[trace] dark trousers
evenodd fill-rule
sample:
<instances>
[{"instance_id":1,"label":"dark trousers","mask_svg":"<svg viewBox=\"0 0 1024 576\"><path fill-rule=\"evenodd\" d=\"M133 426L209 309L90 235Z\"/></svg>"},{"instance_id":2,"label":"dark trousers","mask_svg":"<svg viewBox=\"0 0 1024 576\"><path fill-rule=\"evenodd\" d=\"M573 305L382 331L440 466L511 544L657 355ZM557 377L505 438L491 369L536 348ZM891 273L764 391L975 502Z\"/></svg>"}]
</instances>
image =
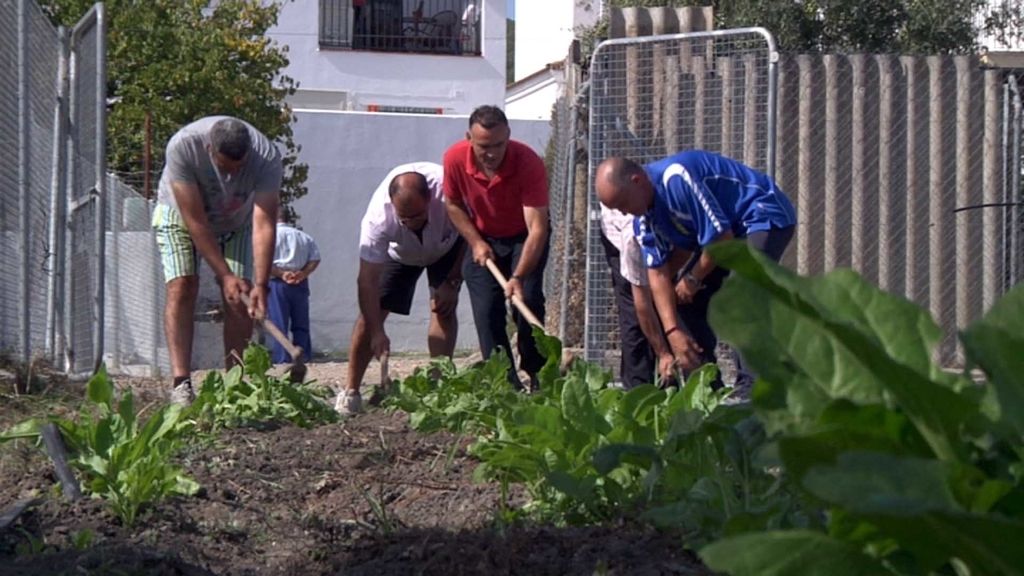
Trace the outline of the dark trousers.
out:
<instances>
[{"instance_id":1,"label":"dark trousers","mask_svg":"<svg viewBox=\"0 0 1024 576\"><path fill-rule=\"evenodd\" d=\"M474 262L468 253L463 262L463 277L469 294L481 352L486 360L499 346L511 356L510 345L506 325L507 312L504 291L488 269ZM513 315L518 333L517 346L520 357L520 367L533 377L543 366L545 361L537 349L529 322L513 308ZM543 292L543 278L548 256L548 245L546 242L535 269L526 277L522 279L524 303L543 323L545 312L545 300ZM510 277L520 259L526 238L526 233L512 238L485 238L494 253L494 261L505 276Z\"/></svg>"},{"instance_id":2,"label":"dark trousers","mask_svg":"<svg viewBox=\"0 0 1024 576\"><path fill-rule=\"evenodd\" d=\"M678 305L678 313L681 320L696 342L703 350L703 363L713 363L717 361L715 350L718 340L707 319L710 300L721 287L729 272L721 267L717 267L703 281L704 287L699 290L691 303ZM778 229L773 227L770 231L754 232L745 239L751 247L764 253L776 262L780 260L795 231L794 227Z\"/></svg>"},{"instance_id":3,"label":"dark trousers","mask_svg":"<svg viewBox=\"0 0 1024 576\"><path fill-rule=\"evenodd\" d=\"M633 286L620 274L620 252L603 234L601 238L607 262L611 270L612 283L616 298L620 337L620 377L625 387L630 388L654 382L655 356L652 347L641 330L633 296Z\"/></svg>"},{"instance_id":4,"label":"dark trousers","mask_svg":"<svg viewBox=\"0 0 1024 576\"><path fill-rule=\"evenodd\" d=\"M268 317L286 335L291 331L291 341L303 349L305 359L309 361L311 352L311 343L309 313L309 298L310 292L308 279L296 285L291 285L278 278L273 278L270 283L270 292L268 306ZM273 339L271 349L271 358L273 363L277 364L286 363L293 360L283 346Z\"/></svg>"}]
</instances>

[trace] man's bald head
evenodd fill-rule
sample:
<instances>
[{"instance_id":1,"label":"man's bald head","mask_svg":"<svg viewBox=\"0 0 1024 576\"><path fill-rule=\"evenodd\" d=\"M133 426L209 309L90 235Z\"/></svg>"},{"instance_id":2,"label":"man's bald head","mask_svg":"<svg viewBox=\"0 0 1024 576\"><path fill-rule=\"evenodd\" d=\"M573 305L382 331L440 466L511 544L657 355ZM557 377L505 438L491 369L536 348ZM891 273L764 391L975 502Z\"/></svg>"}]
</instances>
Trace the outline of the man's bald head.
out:
<instances>
[{"instance_id":1,"label":"man's bald head","mask_svg":"<svg viewBox=\"0 0 1024 576\"><path fill-rule=\"evenodd\" d=\"M652 202L653 188L648 177L642 166L629 159L621 157L612 157L605 160L598 165L596 172L596 190L599 201L607 207L638 216L646 213Z\"/></svg>"},{"instance_id":2,"label":"man's bald head","mask_svg":"<svg viewBox=\"0 0 1024 576\"><path fill-rule=\"evenodd\" d=\"M427 220L427 211L431 199L431 195L428 183L424 175L417 172L405 172L395 176L389 184L389 195L397 216L402 225L412 230L417 231L423 228Z\"/></svg>"}]
</instances>

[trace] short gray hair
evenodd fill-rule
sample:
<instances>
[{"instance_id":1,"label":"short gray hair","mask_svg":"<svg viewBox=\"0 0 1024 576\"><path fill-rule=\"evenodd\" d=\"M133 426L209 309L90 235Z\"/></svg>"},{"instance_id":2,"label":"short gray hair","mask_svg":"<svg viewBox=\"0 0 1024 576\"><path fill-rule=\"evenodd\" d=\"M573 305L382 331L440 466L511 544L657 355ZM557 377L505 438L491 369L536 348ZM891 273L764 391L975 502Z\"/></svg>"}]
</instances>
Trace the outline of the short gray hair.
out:
<instances>
[{"instance_id":1,"label":"short gray hair","mask_svg":"<svg viewBox=\"0 0 1024 576\"><path fill-rule=\"evenodd\" d=\"M251 138L248 128L244 122L234 118L225 118L216 122L210 129L210 139L212 150L235 160L241 160L247 155L251 145Z\"/></svg>"}]
</instances>

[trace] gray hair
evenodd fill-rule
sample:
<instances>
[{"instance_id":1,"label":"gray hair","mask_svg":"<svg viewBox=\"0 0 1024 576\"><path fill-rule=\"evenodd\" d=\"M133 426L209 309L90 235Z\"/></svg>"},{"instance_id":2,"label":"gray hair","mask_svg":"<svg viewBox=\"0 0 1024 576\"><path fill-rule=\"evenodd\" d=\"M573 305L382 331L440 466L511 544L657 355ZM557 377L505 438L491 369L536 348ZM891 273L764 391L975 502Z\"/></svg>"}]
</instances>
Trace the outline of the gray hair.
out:
<instances>
[{"instance_id":1,"label":"gray hair","mask_svg":"<svg viewBox=\"0 0 1024 576\"><path fill-rule=\"evenodd\" d=\"M216 122L210 129L210 138L211 146L214 151L224 155L233 160L240 160L245 157L251 146L251 138L248 128L244 122L234 118L225 118Z\"/></svg>"}]
</instances>

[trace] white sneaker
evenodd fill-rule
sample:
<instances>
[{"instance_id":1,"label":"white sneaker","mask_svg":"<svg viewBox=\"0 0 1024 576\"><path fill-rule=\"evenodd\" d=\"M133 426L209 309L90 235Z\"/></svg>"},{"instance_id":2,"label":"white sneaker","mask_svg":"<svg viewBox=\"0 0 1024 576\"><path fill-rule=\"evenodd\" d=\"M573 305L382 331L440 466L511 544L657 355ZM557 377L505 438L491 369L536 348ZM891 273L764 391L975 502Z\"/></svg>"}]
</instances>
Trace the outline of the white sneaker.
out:
<instances>
[{"instance_id":1,"label":"white sneaker","mask_svg":"<svg viewBox=\"0 0 1024 576\"><path fill-rule=\"evenodd\" d=\"M342 415L350 415L362 412L362 400L359 390L354 390L346 389L338 394L335 405L335 410Z\"/></svg>"},{"instance_id":2,"label":"white sneaker","mask_svg":"<svg viewBox=\"0 0 1024 576\"><path fill-rule=\"evenodd\" d=\"M170 403L185 406L189 406L195 399L195 393L190 379L182 382L173 388L170 394Z\"/></svg>"}]
</instances>

